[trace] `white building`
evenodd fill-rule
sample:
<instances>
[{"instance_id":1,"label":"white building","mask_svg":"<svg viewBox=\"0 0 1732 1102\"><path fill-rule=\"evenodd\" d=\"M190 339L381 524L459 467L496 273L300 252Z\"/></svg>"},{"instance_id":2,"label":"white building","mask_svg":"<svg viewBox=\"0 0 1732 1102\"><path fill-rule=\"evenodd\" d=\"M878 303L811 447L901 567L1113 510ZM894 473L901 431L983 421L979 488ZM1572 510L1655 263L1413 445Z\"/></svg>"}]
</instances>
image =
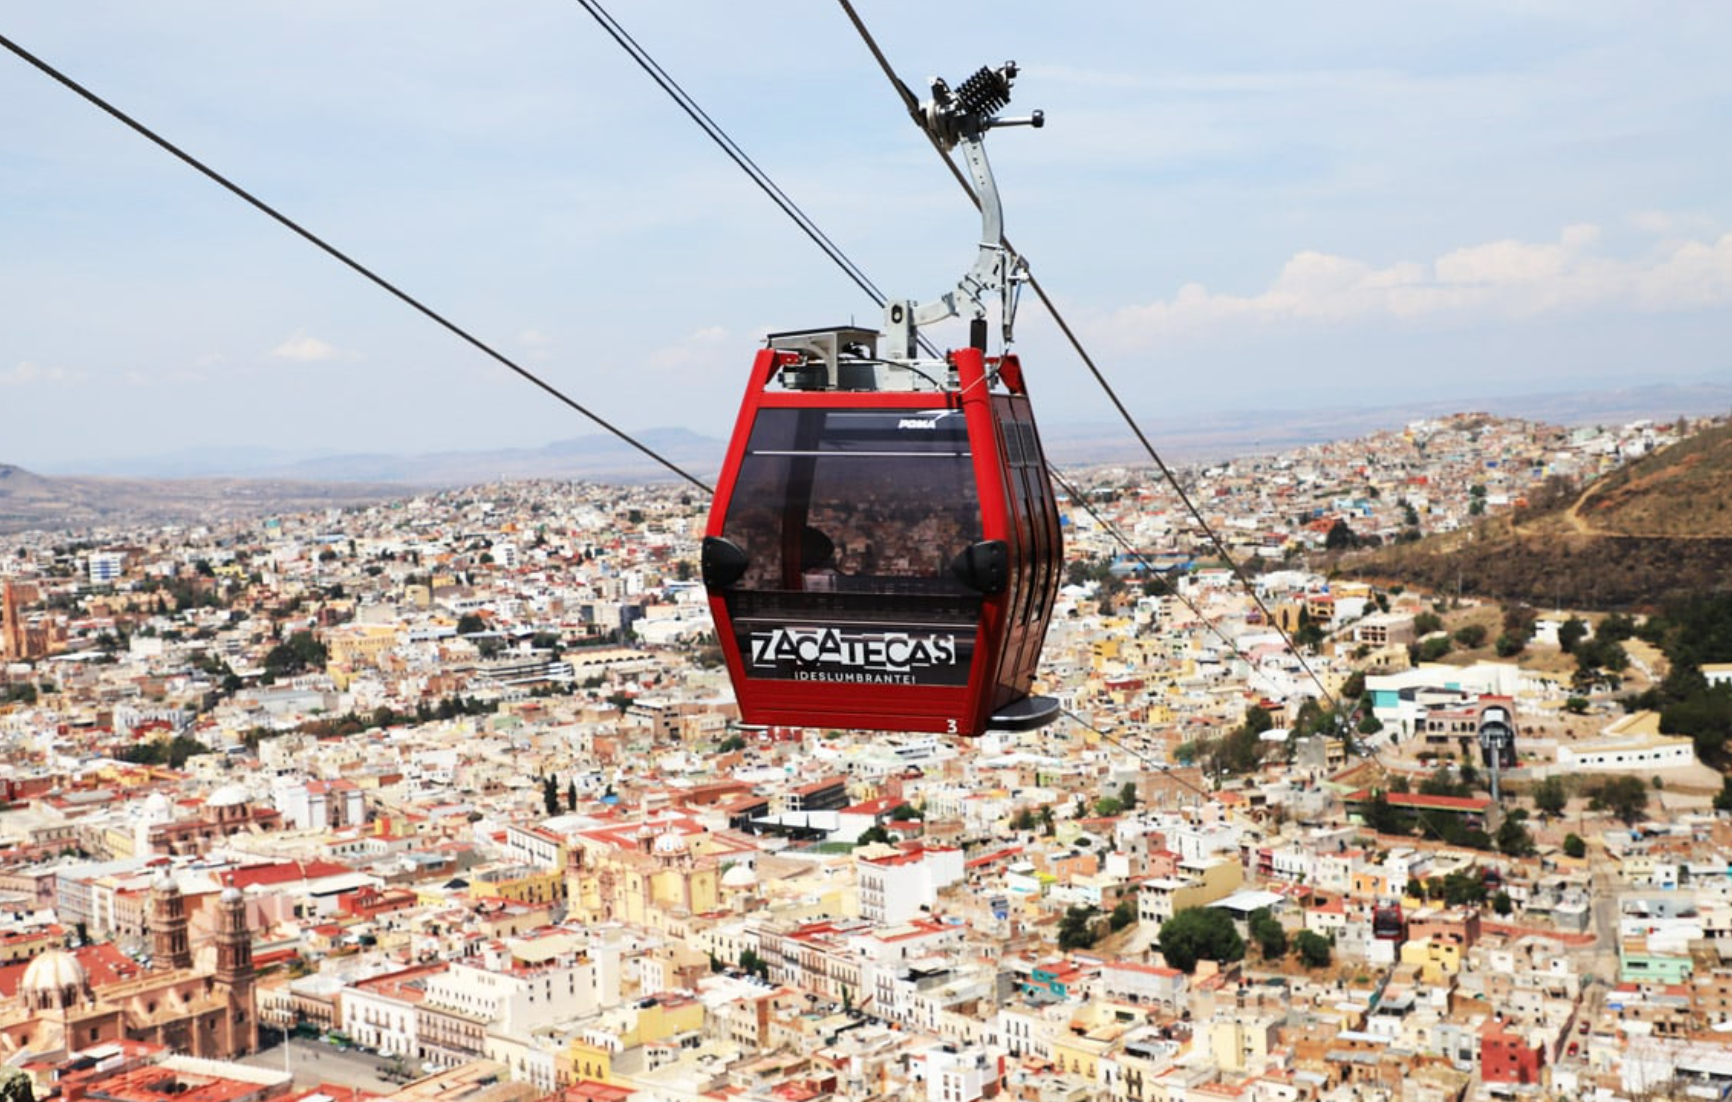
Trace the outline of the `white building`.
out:
<instances>
[{"instance_id":1,"label":"white building","mask_svg":"<svg viewBox=\"0 0 1732 1102\"><path fill-rule=\"evenodd\" d=\"M908 921L935 904L940 890L962 879L964 870L962 850L952 847L935 847L876 858L861 858L857 863L861 917L881 925L890 925Z\"/></svg>"}]
</instances>

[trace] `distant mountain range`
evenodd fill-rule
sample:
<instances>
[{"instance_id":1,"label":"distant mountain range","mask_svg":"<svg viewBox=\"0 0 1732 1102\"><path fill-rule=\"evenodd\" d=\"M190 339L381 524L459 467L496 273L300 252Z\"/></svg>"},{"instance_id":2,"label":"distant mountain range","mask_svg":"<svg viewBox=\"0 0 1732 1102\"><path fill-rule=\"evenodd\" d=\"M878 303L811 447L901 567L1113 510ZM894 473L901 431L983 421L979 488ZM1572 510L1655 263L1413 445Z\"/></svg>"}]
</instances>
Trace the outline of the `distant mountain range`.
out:
<instances>
[{"instance_id":1,"label":"distant mountain range","mask_svg":"<svg viewBox=\"0 0 1732 1102\"><path fill-rule=\"evenodd\" d=\"M205 519L303 510L400 496L411 488L460 486L502 479L574 479L622 482L662 480L673 476L635 449L612 436L598 434L554 442L541 447L414 455L315 453L258 448L186 450L151 456L111 459L45 474L0 464L0 532ZM1610 423L1732 410L1732 386L1705 384L1694 386L1663 385L1575 394L1543 394L1478 402L1438 401L1372 409L1251 410L1150 421L1142 427L1163 457L1175 463L1206 461L1358 437L1420 419L1471 410L1561 424ZM1047 455L1060 467L1107 463L1142 464L1148 459L1123 425L1058 423L1042 426ZM637 433L641 441L700 479L712 480L721 464L726 442L676 427Z\"/></svg>"},{"instance_id":2,"label":"distant mountain range","mask_svg":"<svg viewBox=\"0 0 1732 1102\"><path fill-rule=\"evenodd\" d=\"M499 479L572 478L600 481L637 481L669 477L667 471L616 437L596 433L531 448L439 452L416 455L293 451L263 448L204 448L40 468L48 474L157 479L217 478L333 482L399 483L408 486L456 486ZM1256 409L1153 419L1141 426L1163 458L1181 462L1214 460L1352 438L1428 417L1471 410L1567 425L1724 412L1732 408L1732 386L1663 384L1615 390L1536 394L1502 399L1429 401L1372 408ZM1115 423L1045 423L1042 438L1052 461L1064 465L1147 462L1147 457L1126 427ZM726 441L680 428L654 428L635 433L639 440L701 479L710 480L721 467Z\"/></svg>"}]
</instances>

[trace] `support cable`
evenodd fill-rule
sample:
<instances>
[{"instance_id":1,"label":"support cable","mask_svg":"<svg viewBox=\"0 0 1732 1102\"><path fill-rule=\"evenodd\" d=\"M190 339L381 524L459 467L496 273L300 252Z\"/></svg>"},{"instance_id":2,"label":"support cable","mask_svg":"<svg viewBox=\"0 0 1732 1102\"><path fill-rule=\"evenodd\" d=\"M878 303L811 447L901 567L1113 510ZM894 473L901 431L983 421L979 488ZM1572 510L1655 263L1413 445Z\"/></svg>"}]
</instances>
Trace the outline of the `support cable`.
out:
<instances>
[{"instance_id":1,"label":"support cable","mask_svg":"<svg viewBox=\"0 0 1732 1102\"><path fill-rule=\"evenodd\" d=\"M129 128L455 336L540 389L580 415L703 492L714 493L711 487L660 453L624 431L430 307L243 188L5 35L0 34L0 46Z\"/></svg>"},{"instance_id":2,"label":"support cable","mask_svg":"<svg viewBox=\"0 0 1732 1102\"><path fill-rule=\"evenodd\" d=\"M1290 636L1279 624L1216 532L1203 516L1171 469L1160 456L1035 275L1030 270L1026 279L1065 337L1120 415L1233 575L1263 614L1267 623L1279 634L1332 710L1338 710L1339 703ZM837 1L917 124L921 123L918 101L898 76L849 0ZM921 124L921 128L959 185L978 208L980 201L962 172L927 128ZM1004 237L1000 243L1015 255L1022 256Z\"/></svg>"}]
</instances>

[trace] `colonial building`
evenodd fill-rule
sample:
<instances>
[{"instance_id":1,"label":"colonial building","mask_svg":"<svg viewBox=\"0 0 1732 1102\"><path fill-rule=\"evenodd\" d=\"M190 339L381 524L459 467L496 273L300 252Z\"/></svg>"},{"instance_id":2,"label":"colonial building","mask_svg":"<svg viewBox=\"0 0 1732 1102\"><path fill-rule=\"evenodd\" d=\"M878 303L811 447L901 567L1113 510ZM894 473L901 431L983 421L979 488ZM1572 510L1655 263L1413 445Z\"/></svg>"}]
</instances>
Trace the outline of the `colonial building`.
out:
<instances>
[{"instance_id":1,"label":"colonial building","mask_svg":"<svg viewBox=\"0 0 1732 1102\"><path fill-rule=\"evenodd\" d=\"M244 895L231 885L222 892L213 963L201 967L194 962L184 898L166 873L151 887L150 900L151 967L141 969L106 945L86 947L77 954L59 949L47 949L23 966L12 998L0 1010L0 1062L25 1049L37 1052L72 1051L123 1039L147 1041L201 1058L228 1059L255 1051L258 1043L251 938ZM95 983L80 954L101 965L101 980ZM0 974L0 991L12 985Z\"/></svg>"}]
</instances>

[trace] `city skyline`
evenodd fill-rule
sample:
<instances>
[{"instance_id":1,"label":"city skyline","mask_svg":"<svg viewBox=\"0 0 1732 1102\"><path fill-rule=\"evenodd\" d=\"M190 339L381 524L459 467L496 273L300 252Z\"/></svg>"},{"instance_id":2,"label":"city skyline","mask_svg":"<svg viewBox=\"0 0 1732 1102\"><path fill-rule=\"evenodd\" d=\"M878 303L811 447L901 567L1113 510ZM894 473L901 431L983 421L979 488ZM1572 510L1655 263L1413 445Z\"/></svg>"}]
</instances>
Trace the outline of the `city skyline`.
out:
<instances>
[{"instance_id":1,"label":"city skyline","mask_svg":"<svg viewBox=\"0 0 1732 1102\"><path fill-rule=\"evenodd\" d=\"M860 12L911 87L1015 56L1023 68L1012 111L1046 110L1046 129L996 134L989 144L1005 199L1007 230L1141 421L1255 405L1309 408L1655 383L1726 383L1732 250L1721 126L1729 78L1713 54L1732 16L1682 5L1654 14L1537 3L1415 14L1355 4L1258 18L1109 4L1078 16L1033 5ZM127 6L18 12L5 33L618 424L725 435L762 333L842 321L876 324L876 311L674 108L575 3L483 21L459 7L248 7L186 2L141 13ZM298 450L425 452L566 440L594 429L11 57L0 68L0 114L16 136L0 181L0 289L8 304L0 379L10 430L4 462L55 468L79 457L262 445ZM616 13L624 25L883 288L924 300L948 288L968 263L976 221L839 12L825 5L711 6L661 2ZM1106 421L1111 412L1036 303L1026 300L1018 332L1043 420Z\"/></svg>"}]
</instances>

